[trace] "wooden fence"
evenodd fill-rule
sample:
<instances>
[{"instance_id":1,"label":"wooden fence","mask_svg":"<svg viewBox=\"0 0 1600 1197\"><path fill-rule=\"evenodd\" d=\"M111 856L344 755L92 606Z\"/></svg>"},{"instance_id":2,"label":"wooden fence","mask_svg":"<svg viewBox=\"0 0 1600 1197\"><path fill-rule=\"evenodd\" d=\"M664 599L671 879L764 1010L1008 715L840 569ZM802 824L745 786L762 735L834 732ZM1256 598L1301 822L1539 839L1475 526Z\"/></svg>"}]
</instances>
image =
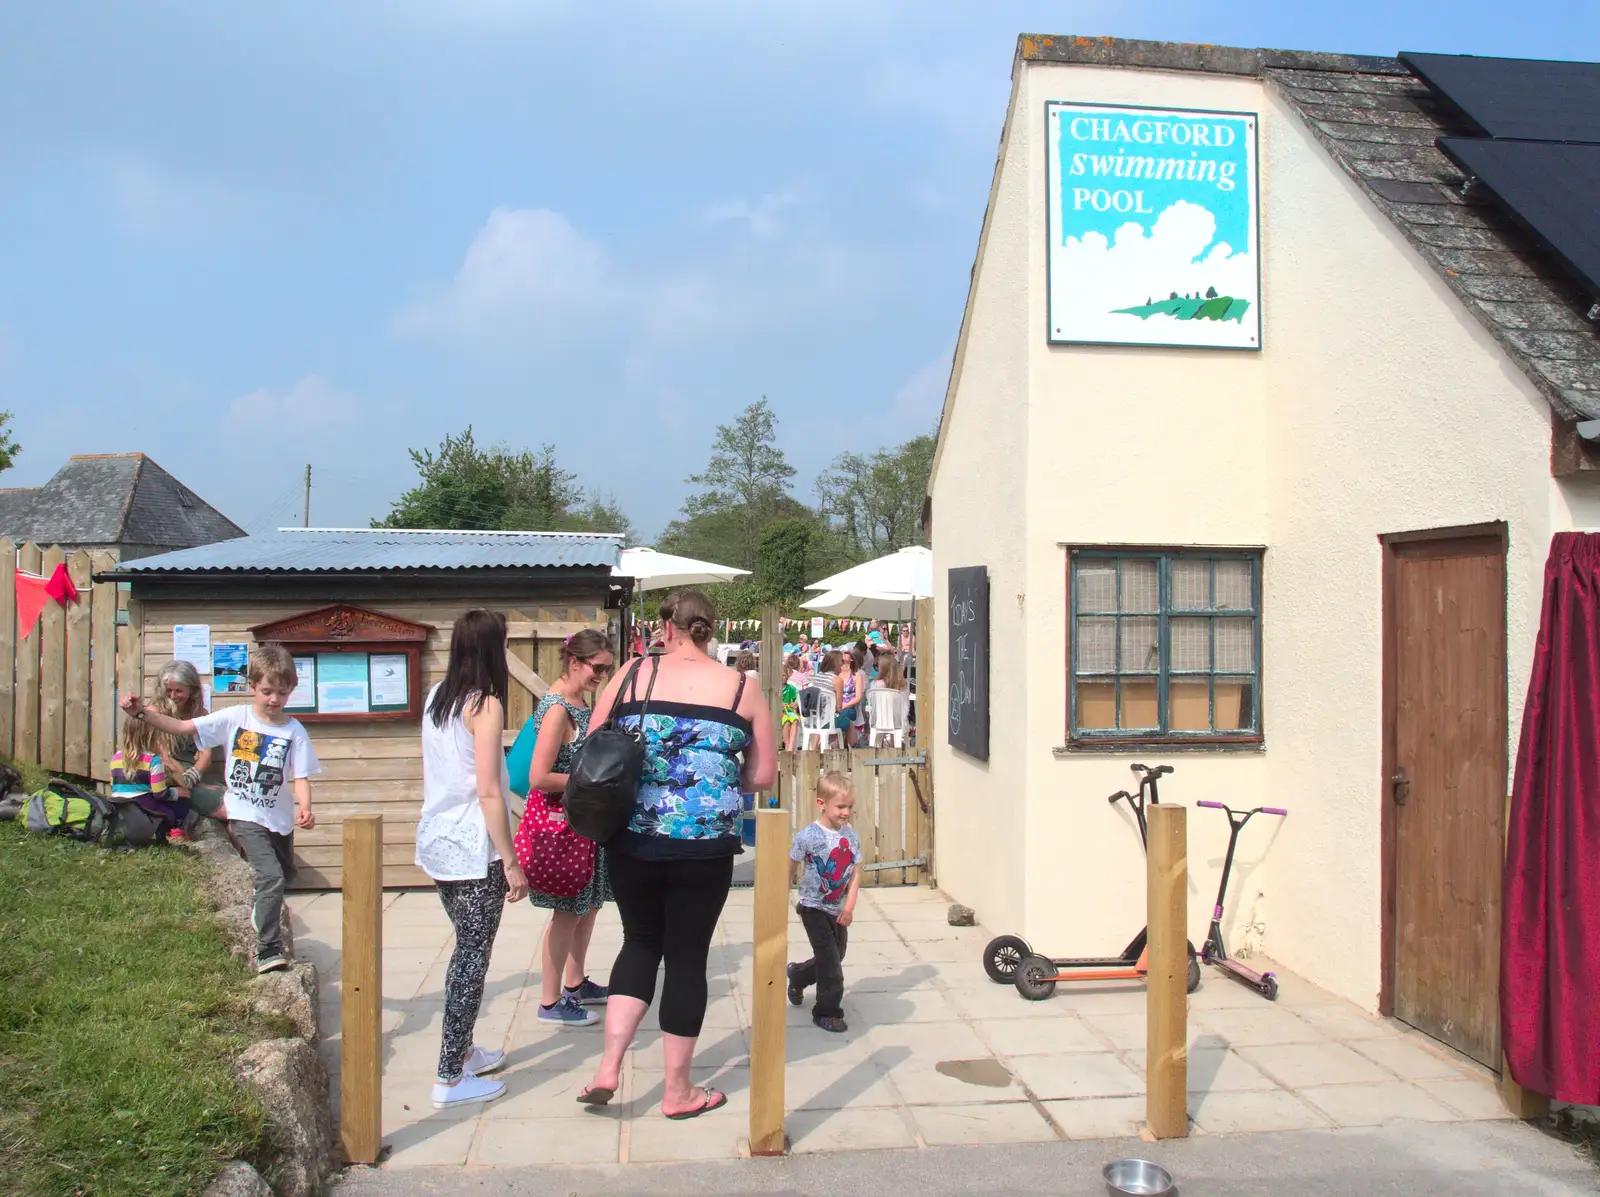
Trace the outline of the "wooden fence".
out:
<instances>
[{"instance_id":1,"label":"wooden fence","mask_svg":"<svg viewBox=\"0 0 1600 1197\"><path fill-rule=\"evenodd\" d=\"M92 583L93 574L115 568L116 558L108 552L64 551L0 538L0 755L67 774L108 782L119 721L116 706L119 676L135 677L138 664L135 630L119 624L119 610L126 607L126 595L113 583ZM65 608L51 599L26 637L18 621L15 582L16 570L48 576L65 562L80 598Z\"/></svg>"},{"instance_id":2,"label":"wooden fence","mask_svg":"<svg viewBox=\"0 0 1600 1197\"><path fill-rule=\"evenodd\" d=\"M779 753L778 803L790 813L791 831L797 831L816 818L816 781L824 770L837 770L851 777L857 793L853 823L860 838L864 868L862 886L898 885L931 882L932 792L925 760L916 749L880 748Z\"/></svg>"}]
</instances>

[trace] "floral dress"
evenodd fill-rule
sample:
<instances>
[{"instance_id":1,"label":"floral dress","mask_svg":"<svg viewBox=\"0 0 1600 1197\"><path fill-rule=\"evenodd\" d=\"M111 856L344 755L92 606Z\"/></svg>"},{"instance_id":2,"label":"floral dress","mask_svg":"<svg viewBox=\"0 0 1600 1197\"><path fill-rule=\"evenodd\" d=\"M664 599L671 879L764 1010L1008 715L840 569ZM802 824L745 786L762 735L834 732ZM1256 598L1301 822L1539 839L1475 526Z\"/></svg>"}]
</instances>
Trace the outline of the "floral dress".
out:
<instances>
[{"instance_id":1,"label":"floral dress","mask_svg":"<svg viewBox=\"0 0 1600 1197\"><path fill-rule=\"evenodd\" d=\"M536 907L581 916L598 909L606 902L612 900L606 849L596 844L594 873L588 886L575 897L550 896L529 890L529 902ZM541 726L545 715L552 707L559 705L565 708L576 729L576 736L571 742L562 744L558 749L551 771L569 774L578 750L587 734L591 712L589 707L575 705L551 691L540 700L532 716L535 727Z\"/></svg>"}]
</instances>

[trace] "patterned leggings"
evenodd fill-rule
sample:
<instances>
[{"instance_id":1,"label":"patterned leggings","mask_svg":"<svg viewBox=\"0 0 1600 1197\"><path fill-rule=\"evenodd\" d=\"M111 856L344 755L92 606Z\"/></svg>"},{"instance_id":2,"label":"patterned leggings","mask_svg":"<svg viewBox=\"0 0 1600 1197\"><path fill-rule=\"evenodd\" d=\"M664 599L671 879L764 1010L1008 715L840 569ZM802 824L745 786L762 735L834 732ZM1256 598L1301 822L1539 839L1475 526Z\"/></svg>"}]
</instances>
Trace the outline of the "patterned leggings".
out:
<instances>
[{"instance_id":1,"label":"patterned leggings","mask_svg":"<svg viewBox=\"0 0 1600 1197\"><path fill-rule=\"evenodd\" d=\"M508 887L501 862L492 862L484 879L435 882L443 907L454 926L456 943L446 974L442 1040L437 1077L441 1081L453 1084L462 1077L464 1060L472 1044L473 1033L482 998L491 953L504 908Z\"/></svg>"}]
</instances>

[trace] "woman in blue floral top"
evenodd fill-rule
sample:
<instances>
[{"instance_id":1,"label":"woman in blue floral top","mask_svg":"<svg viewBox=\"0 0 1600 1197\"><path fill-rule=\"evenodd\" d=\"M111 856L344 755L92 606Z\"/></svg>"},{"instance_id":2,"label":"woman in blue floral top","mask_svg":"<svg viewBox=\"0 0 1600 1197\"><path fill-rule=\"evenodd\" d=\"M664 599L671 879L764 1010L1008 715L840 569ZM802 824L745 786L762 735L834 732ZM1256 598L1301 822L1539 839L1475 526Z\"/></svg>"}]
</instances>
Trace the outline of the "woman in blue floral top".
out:
<instances>
[{"instance_id":1,"label":"woman in blue floral top","mask_svg":"<svg viewBox=\"0 0 1600 1197\"><path fill-rule=\"evenodd\" d=\"M530 802L543 800L559 808L573 759L588 731L591 711L586 700L613 672L615 658L606 635L588 628L572 635L562 647L563 673L537 705L531 721L538 730L528 779ZM588 886L575 897L554 896L530 890L529 901L536 907L553 911L541 945L541 1004L536 1016L539 1021L566 1026L587 1026L598 1020L586 1007L607 1002L608 988L593 983L585 974L586 955L598 912L604 903L612 899L606 849L596 845L594 870Z\"/></svg>"},{"instance_id":2,"label":"woman in blue floral top","mask_svg":"<svg viewBox=\"0 0 1600 1197\"><path fill-rule=\"evenodd\" d=\"M666 964L660 1009L665 1075L662 1111L670 1119L689 1119L727 1104L724 1093L692 1086L689 1069L706 1010L708 950L731 884L734 856L742 851L739 829L743 792L770 788L776 776L776 737L759 692L744 675L711 659L706 652L715 624L715 609L702 593L687 591L673 594L660 606L665 650L615 678L597 700L594 718L603 721L614 713L619 727L639 729L646 748L635 810L626 828L608 843L612 886L624 930L624 943L611 972L603 1058L591 1084L579 1094L579 1101L604 1106L618 1090L622 1060L654 996L658 967Z\"/></svg>"}]
</instances>

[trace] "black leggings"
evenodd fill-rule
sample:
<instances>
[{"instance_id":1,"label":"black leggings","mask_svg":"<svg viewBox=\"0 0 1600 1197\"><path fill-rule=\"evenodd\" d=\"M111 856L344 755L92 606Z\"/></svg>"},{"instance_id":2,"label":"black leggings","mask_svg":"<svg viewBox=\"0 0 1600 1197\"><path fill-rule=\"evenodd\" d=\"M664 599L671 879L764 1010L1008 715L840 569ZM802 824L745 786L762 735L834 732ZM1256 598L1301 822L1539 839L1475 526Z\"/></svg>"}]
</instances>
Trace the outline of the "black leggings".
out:
<instances>
[{"instance_id":1,"label":"black leggings","mask_svg":"<svg viewBox=\"0 0 1600 1197\"><path fill-rule=\"evenodd\" d=\"M690 1038L700 1035L707 1002L707 957L714 932L732 882L733 856L699 860L646 861L616 852L609 854L612 887L625 938L608 980L611 995L636 998L648 1005L653 1001L658 967L666 961L659 1020L664 1033Z\"/></svg>"}]
</instances>

